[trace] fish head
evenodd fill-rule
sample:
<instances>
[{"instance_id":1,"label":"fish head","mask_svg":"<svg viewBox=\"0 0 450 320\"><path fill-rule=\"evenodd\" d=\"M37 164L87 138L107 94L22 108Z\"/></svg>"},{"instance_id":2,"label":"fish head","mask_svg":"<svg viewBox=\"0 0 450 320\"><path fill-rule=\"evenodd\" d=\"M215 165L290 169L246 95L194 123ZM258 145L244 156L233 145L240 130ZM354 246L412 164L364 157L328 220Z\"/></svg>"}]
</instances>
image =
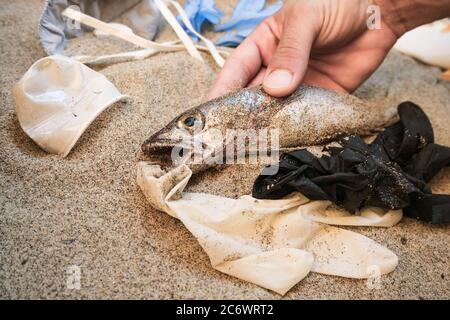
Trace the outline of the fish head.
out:
<instances>
[{"instance_id":1,"label":"fish head","mask_svg":"<svg viewBox=\"0 0 450 320\"><path fill-rule=\"evenodd\" d=\"M222 138L220 134L216 136L211 132L216 132L214 124L208 121L208 115L211 105L205 104L198 107L190 109L172 120L167 125L144 142L141 148L141 160L151 161L165 167L175 167L184 164L191 165L194 160L198 161L203 158L206 154L212 154L222 143Z\"/></svg>"},{"instance_id":2,"label":"fish head","mask_svg":"<svg viewBox=\"0 0 450 320\"><path fill-rule=\"evenodd\" d=\"M217 160L223 160L223 152L226 145L233 141L233 129L247 129L263 124L257 116L272 109L264 107L270 100L260 87L255 87L232 92L202 104L186 111L174 119L163 128L146 140L142 146L142 154L141 159L157 163L164 167L174 167L185 164L193 168L193 164L217 164Z\"/></svg>"}]
</instances>

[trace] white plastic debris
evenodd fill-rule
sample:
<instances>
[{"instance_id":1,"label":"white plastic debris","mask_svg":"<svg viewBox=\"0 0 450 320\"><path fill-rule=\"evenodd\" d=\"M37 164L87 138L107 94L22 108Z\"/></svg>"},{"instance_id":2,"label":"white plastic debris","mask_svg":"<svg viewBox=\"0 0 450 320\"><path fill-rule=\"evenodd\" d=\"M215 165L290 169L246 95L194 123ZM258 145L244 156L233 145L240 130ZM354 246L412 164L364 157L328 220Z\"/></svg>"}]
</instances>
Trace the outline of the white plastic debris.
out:
<instances>
[{"instance_id":1,"label":"white plastic debris","mask_svg":"<svg viewBox=\"0 0 450 320\"><path fill-rule=\"evenodd\" d=\"M274 291L283 295L311 271L331 275L361 279L386 274L394 270L399 262L397 256L391 251L363 235L315 221L309 218L314 217L319 220L321 209L323 219L332 224L357 225L392 226L402 218L402 211L387 212L385 219L382 212L366 208L362 216L351 216L332 209L322 201L311 201L297 192L284 199L276 200L258 200L248 196L235 199L201 193L188 193L183 191L193 173L187 166L183 165L168 172L162 171L159 166L140 161L138 165L137 182L151 206L180 220L195 237L208 255L213 268L227 274Z\"/></svg>"},{"instance_id":2,"label":"white plastic debris","mask_svg":"<svg viewBox=\"0 0 450 320\"><path fill-rule=\"evenodd\" d=\"M70 0L45 0L44 9L39 22L38 31L42 46L48 55L63 54L66 43L71 38L80 36L85 32L89 32L93 30L80 24L75 21L67 20L61 13L67 8L71 8L76 11L82 12L95 18L108 22L119 23L128 27L135 33L145 38L152 40L155 36L162 22L161 15L153 1L147 0L78 0L74 1Z\"/></svg>"},{"instance_id":3,"label":"white plastic debris","mask_svg":"<svg viewBox=\"0 0 450 320\"><path fill-rule=\"evenodd\" d=\"M127 26L123 24L117 23L109 23L107 24L116 29L122 30L123 32L127 32L130 34L134 33L133 32L133 30ZM98 29L95 29L93 32L94 35L99 38L106 37L112 37L111 35Z\"/></svg>"},{"instance_id":4,"label":"white plastic debris","mask_svg":"<svg viewBox=\"0 0 450 320\"><path fill-rule=\"evenodd\" d=\"M73 59L57 55L41 59L34 63L12 90L17 116L21 126L28 136L36 142L41 148L50 153L66 156L89 125L101 112L114 103L125 98L106 77Z\"/></svg>"},{"instance_id":5,"label":"white plastic debris","mask_svg":"<svg viewBox=\"0 0 450 320\"><path fill-rule=\"evenodd\" d=\"M195 45L192 40L183 29L167 6L164 1L155 0L155 3L164 17L171 26L179 38L182 44L171 42L162 43L151 41L136 34L122 27L116 27L116 25L107 23L69 7L62 12L63 16L84 25L95 29L97 33L105 34L119 38L142 48L150 50L145 52L146 57L150 56L158 52L165 52L187 50L191 56L200 61L204 61L198 50L210 52L217 65L222 68L225 62L223 56L228 56L230 52L224 49L217 49L211 41L196 33L192 26L188 20L184 11L176 2L168 2L173 5L189 29L201 39L205 44L205 46ZM120 61L128 61L140 59L144 56L140 53L120 53L122 54L99 57L80 57L84 63L92 64L96 64L98 58L104 62L113 62L117 59Z\"/></svg>"},{"instance_id":6,"label":"white plastic debris","mask_svg":"<svg viewBox=\"0 0 450 320\"><path fill-rule=\"evenodd\" d=\"M446 69L450 69L450 19L436 21L436 22L418 27L404 34L397 42L394 47L396 49L425 63Z\"/></svg>"}]
</instances>

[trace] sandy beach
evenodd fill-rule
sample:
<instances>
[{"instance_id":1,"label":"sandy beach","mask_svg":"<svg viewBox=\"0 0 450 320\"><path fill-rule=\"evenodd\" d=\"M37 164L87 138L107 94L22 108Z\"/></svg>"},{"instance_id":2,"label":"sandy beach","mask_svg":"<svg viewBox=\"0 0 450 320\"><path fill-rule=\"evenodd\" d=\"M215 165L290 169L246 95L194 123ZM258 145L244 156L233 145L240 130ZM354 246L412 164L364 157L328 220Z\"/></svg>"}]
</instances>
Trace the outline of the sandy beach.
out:
<instances>
[{"instance_id":1,"label":"sandy beach","mask_svg":"<svg viewBox=\"0 0 450 320\"><path fill-rule=\"evenodd\" d=\"M198 242L179 221L150 207L136 183L136 164L141 143L182 111L203 101L217 71L208 56L209 65L191 58L186 52L160 54L145 60L119 64L97 69L116 85L119 90L132 98L130 102L114 104L101 114L86 131L66 159L45 153L22 131L15 114L11 91L13 86L36 60L45 56L37 35L37 28L44 1L14 0L0 0L0 299L88 298L202 299L281 299L279 295L254 285L223 274L213 269ZM399 264L396 270L382 278L381 289L369 289L364 281L311 273L286 295L284 299L448 299L450 295L450 226L437 226L405 218L393 228L347 228L366 235L399 255ZM395 105L408 99L421 106L429 116L434 127L437 144L450 145L450 83L438 79L441 70L424 65L393 51L382 66L355 94L363 99ZM252 183L261 168L235 164L220 171L211 170L193 179L188 189L233 197L250 193ZM67 52L85 54L129 50L131 46L120 41L113 41L103 44L89 34L70 43ZM446 168L431 182L435 193L450 193L450 169ZM81 269L81 288L77 290L66 288L67 272L71 265ZM221 8L228 12L234 2L221 1ZM174 39L171 30L165 30L159 38Z\"/></svg>"}]
</instances>

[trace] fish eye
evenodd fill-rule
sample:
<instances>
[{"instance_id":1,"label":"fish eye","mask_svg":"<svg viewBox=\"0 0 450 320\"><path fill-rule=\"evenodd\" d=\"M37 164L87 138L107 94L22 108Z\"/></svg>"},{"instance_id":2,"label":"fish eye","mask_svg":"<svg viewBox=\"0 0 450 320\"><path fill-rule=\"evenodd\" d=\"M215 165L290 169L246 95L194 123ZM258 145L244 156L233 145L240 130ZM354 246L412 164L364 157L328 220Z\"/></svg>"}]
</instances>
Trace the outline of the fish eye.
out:
<instances>
[{"instance_id":1,"label":"fish eye","mask_svg":"<svg viewBox=\"0 0 450 320\"><path fill-rule=\"evenodd\" d=\"M192 112L187 114L180 117L177 122L177 126L182 129L187 129L191 131L198 128L203 129L204 123L204 115L199 112Z\"/></svg>"},{"instance_id":2,"label":"fish eye","mask_svg":"<svg viewBox=\"0 0 450 320\"><path fill-rule=\"evenodd\" d=\"M187 117L184 121L184 123L187 127L191 127L194 126L195 122L197 121L195 117L191 116Z\"/></svg>"}]
</instances>

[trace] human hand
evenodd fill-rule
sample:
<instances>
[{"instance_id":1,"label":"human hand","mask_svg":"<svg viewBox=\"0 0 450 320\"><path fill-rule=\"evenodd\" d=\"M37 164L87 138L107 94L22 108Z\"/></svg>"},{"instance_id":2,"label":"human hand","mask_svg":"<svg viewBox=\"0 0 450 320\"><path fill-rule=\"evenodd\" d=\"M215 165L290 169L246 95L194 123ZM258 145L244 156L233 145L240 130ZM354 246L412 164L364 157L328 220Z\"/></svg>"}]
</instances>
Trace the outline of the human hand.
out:
<instances>
[{"instance_id":1,"label":"human hand","mask_svg":"<svg viewBox=\"0 0 450 320\"><path fill-rule=\"evenodd\" d=\"M230 56L215 82L209 94L211 99L233 90L262 83L265 91L271 95L278 97L290 95L302 82L334 90L352 92L376 70L398 38L391 29L381 20L381 28L370 30L367 26L369 0L297 0L287 2L276 14L262 22L255 30Z\"/></svg>"}]
</instances>

